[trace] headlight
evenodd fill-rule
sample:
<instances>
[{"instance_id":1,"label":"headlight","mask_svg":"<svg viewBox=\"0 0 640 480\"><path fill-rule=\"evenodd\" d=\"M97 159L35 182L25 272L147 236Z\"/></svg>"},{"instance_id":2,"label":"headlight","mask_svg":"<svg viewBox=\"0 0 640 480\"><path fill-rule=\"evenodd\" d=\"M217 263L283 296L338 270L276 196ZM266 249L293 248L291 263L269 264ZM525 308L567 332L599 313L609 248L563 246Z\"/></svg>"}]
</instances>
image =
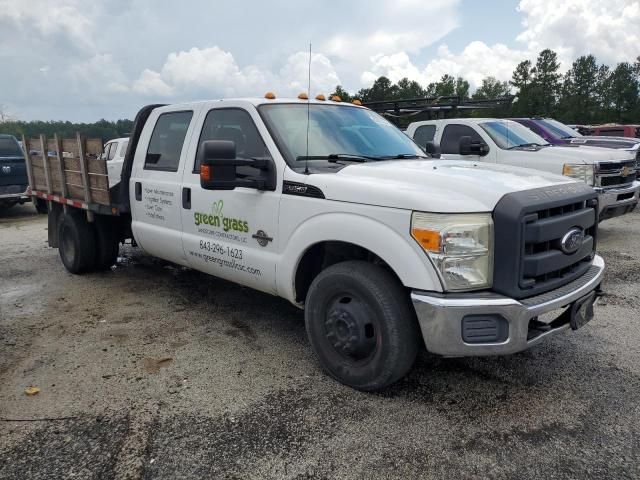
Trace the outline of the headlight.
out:
<instances>
[{"instance_id":1,"label":"headlight","mask_svg":"<svg viewBox=\"0 0 640 480\"><path fill-rule=\"evenodd\" d=\"M429 256L437 269L444 284L445 289L449 291L460 291L485 288L492 286L493 264L493 222L490 213L462 214L445 214L413 212L411 223L411 235Z\"/></svg>"},{"instance_id":2,"label":"headlight","mask_svg":"<svg viewBox=\"0 0 640 480\"><path fill-rule=\"evenodd\" d=\"M579 180L584 181L587 185L594 186L594 165L576 164L563 164L563 175Z\"/></svg>"}]
</instances>

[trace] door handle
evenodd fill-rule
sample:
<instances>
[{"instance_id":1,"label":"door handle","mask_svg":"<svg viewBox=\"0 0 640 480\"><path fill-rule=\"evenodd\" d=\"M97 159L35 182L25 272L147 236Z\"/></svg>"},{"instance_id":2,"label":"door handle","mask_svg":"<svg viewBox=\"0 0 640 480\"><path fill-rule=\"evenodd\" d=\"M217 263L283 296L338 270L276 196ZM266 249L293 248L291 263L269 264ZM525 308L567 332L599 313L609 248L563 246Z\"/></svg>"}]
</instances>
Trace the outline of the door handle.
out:
<instances>
[{"instance_id":1,"label":"door handle","mask_svg":"<svg viewBox=\"0 0 640 480\"><path fill-rule=\"evenodd\" d=\"M186 187L183 187L182 192L182 205L184 209L191 209L191 189Z\"/></svg>"},{"instance_id":2,"label":"door handle","mask_svg":"<svg viewBox=\"0 0 640 480\"><path fill-rule=\"evenodd\" d=\"M140 182L135 182L135 198L137 201L141 201L142 199L142 186Z\"/></svg>"}]
</instances>

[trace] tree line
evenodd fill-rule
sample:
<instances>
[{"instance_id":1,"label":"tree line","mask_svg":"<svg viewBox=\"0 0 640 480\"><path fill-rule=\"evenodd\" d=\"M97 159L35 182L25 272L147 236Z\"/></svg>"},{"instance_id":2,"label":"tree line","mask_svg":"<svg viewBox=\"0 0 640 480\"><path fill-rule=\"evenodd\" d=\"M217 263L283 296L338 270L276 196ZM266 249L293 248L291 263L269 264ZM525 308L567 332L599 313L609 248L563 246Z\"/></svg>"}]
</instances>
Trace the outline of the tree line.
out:
<instances>
[{"instance_id":1,"label":"tree line","mask_svg":"<svg viewBox=\"0 0 640 480\"><path fill-rule=\"evenodd\" d=\"M0 133L11 134L21 139L22 135L28 138L34 138L42 134L51 139L56 133L63 138L73 138L79 132L89 138L100 138L105 142L111 139L127 136L132 132L133 126L133 121L125 119L114 121L110 121L102 119L93 123L78 123L66 121L21 121L10 118L0 122Z\"/></svg>"},{"instance_id":2,"label":"tree line","mask_svg":"<svg viewBox=\"0 0 640 480\"><path fill-rule=\"evenodd\" d=\"M517 65L510 81L501 81L492 76L483 79L480 86L471 95L469 82L462 77L445 74L439 81L423 86L417 81L404 78L395 83L383 75L375 80L372 86L351 94L338 85L332 95L338 95L345 101L360 100L364 102L385 101L409 98L459 96L461 100L484 100L514 95L513 103L490 110L474 110L461 114L474 116L525 117L543 116L555 118L566 123L577 124L592 124L613 122L624 123L640 123L640 56L634 63L622 62L613 67L598 63L594 55L587 55L577 58L566 73L561 74L557 55L553 50L545 49L540 52L535 63L526 59Z\"/></svg>"}]
</instances>

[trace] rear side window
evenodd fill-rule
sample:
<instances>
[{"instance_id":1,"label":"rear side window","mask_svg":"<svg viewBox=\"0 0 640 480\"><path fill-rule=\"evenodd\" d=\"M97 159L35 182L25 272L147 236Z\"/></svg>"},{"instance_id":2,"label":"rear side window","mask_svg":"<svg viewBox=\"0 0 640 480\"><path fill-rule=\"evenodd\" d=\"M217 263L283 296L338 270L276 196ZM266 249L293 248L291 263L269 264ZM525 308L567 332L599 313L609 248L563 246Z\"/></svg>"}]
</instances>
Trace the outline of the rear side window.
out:
<instances>
[{"instance_id":1,"label":"rear side window","mask_svg":"<svg viewBox=\"0 0 640 480\"><path fill-rule=\"evenodd\" d=\"M461 136L470 136L472 141L482 141L482 139L478 133L469 126L457 124L450 124L445 127L441 141L440 147L443 154L459 154L459 144Z\"/></svg>"},{"instance_id":2,"label":"rear side window","mask_svg":"<svg viewBox=\"0 0 640 480\"><path fill-rule=\"evenodd\" d=\"M127 141L126 141L121 144L118 154L119 157L124 157L126 152L127 147L129 142Z\"/></svg>"},{"instance_id":3,"label":"rear side window","mask_svg":"<svg viewBox=\"0 0 640 480\"><path fill-rule=\"evenodd\" d=\"M107 160L112 160L115 156L117 148L117 143L113 142L115 143L112 143L108 144L107 153Z\"/></svg>"},{"instance_id":4,"label":"rear side window","mask_svg":"<svg viewBox=\"0 0 640 480\"><path fill-rule=\"evenodd\" d=\"M185 137L193 114L193 111L182 111L180 112L171 112L160 115L154 128L146 155L144 169L177 172Z\"/></svg>"},{"instance_id":5,"label":"rear side window","mask_svg":"<svg viewBox=\"0 0 640 480\"><path fill-rule=\"evenodd\" d=\"M419 145L423 147L425 146L427 142L432 142L434 138L436 129L436 125L422 125L417 128L414 134L414 141Z\"/></svg>"},{"instance_id":6,"label":"rear side window","mask_svg":"<svg viewBox=\"0 0 640 480\"><path fill-rule=\"evenodd\" d=\"M200 164L200 149L203 142L209 140L229 140L234 142L236 147L236 157L242 159L271 157L260 135L254 122L248 112L242 109L233 108L215 109L209 111L205 119L199 141L194 168L194 173L199 173ZM258 170L252 167L238 167L238 173L247 175L258 174Z\"/></svg>"}]
</instances>

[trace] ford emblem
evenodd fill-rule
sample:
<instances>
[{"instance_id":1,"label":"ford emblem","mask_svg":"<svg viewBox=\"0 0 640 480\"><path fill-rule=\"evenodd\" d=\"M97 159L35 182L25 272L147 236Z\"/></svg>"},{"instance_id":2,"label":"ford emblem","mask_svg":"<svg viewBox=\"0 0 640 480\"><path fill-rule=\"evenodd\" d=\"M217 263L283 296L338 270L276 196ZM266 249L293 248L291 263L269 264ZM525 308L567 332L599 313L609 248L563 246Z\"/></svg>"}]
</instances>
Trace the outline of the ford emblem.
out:
<instances>
[{"instance_id":1,"label":"ford emblem","mask_svg":"<svg viewBox=\"0 0 640 480\"><path fill-rule=\"evenodd\" d=\"M11 172L11 166L3 166L2 168L2 172L5 174L10 174Z\"/></svg>"},{"instance_id":2,"label":"ford emblem","mask_svg":"<svg viewBox=\"0 0 640 480\"><path fill-rule=\"evenodd\" d=\"M563 236L560 245L562 251L567 255L572 254L578 251L582 245L585 235L583 230L579 228L572 228Z\"/></svg>"}]
</instances>

